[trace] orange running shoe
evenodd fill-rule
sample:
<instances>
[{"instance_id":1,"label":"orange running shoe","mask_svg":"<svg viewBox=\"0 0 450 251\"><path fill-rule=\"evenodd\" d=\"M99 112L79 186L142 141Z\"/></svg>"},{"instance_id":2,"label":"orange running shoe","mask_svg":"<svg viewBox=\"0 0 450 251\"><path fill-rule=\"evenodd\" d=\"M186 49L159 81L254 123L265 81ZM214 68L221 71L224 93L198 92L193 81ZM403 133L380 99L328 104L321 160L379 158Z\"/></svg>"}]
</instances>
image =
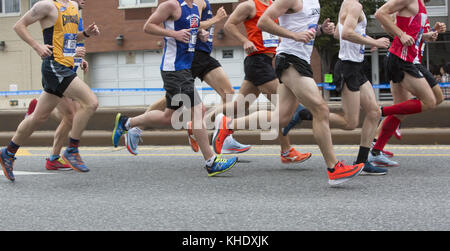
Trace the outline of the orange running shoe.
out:
<instances>
[{"instance_id":1,"label":"orange running shoe","mask_svg":"<svg viewBox=\"0 0 450 251\"><path fill-rule=\"evenodd\" d=\"M289 151L289 152L285 157L282 153L281 156L281 162L286 164L293 163L300 163L305 161L309 159L312 155L311 153L301 153L296 150L294 149L296 148L291 148Z\"/></svg>"},{"instance_id":2,"label":"orange running shoe","mask_svg":"<svg viewBox=\"0 0 450 251\"><path fill-rule=\"evenodd\" d=\"M341 162L340 161L334 166L334 170L332 173L328 168L328 173L329 179L328 183L331 185L337 185L345 182L357 176L362 172L364 165L364 163L357 164L353 165L345 165Z\"/></svg>"},{"instance_id":3,"label":"orange running shoe","mask_svg":"<svg viewBox=\"0 0 450 251\"><path fill-rule=\"evenodd\" d=\"M199 150L199 148L198 143L197 143L193 134L192 127L192 121L190 121L187 123L187 127L188 137L189 143L191 147L194 152L198 152Z\"/></svg>"},{"instance_id":4,"label":"orange running shoe","mask_svg":"<svg viewBox=\"0 0 450 251\"><path fill-rule=\"evenodd\" d=\"M223 145L226 138L233 133L233 131L227 128L227 123L231 120L228 118L223 114L218 114L216 117L215 131L213 135L212 143L214 151L218 154L221 154Z\"/></svg>"}]
</instances>

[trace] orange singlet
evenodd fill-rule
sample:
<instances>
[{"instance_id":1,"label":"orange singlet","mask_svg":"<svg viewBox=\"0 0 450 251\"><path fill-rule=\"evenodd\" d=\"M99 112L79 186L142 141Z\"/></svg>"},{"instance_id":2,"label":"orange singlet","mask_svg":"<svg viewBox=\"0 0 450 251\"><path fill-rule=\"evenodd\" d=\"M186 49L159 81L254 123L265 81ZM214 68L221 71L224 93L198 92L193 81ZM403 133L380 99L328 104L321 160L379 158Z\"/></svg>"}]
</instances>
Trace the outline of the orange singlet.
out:
<instances>
[{"instance_id":1,"label":"orange singlet","mask_svg":"<svg viewBox=\"0 0 450 251\"><path fill-rule=\"evenodd\" d=\"M257 47L257 51L252 53L247 56L250 56L256 54L276 54L276 49L278 46L279 40L278 36L273 35L264 31L262 31L257 27L257 23L260 18L266 9L273 3L269 0L269 5L266 5L258 0L253 0L256 8L256 12L255 16L251 19L244 22L247 34L248 39ZM278 20L275 21L278 23Z\"/></svg>"}]
</instances>

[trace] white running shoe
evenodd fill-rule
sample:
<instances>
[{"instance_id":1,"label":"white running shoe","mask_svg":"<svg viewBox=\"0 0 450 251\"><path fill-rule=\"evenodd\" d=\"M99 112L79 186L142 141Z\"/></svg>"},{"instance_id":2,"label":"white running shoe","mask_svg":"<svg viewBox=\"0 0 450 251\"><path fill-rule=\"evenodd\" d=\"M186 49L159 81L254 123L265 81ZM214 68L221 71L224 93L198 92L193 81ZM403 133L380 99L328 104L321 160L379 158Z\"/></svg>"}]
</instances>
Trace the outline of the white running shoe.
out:
<instances>
[{"instance_id":1,"label":"white running shoe","mask_svg":"<svg viewBox=\"0 0 450 251\"><path fill-rule=\"evenodd\" d=\"M374 157L370 151L368 158L368 161L372 163L373 166L378 167L398 167L399 165L399 163L395 161L391 160L384 155L385 154L380 154Z\"/></svg>"},{"instance_id":2,"label":"white running shoe","mask_svg":"<svg viewBox=\"0 0 450 251\"><path fill-rule=\"evenodd\" d=\"M127 149L131 154L135 155L139 154L137 150L139 142L143 140L141 138L142 130L137 127L133 127L135 128L131 128L125 136L125 144L127 148Z\"/></svg>"},{"instance_id":3,"label":"white running shoe","mask_svg":"<svg viewBox=\"0 0 450 251\"><path fill-rule=\"evenodd\" d=\"M234 139L232 135L228 135L224 141L221 154L233 154L242 153L247 151L250 150L251 146L249 145L244 145L238 142Z\"/></svg>"}]
</instances>

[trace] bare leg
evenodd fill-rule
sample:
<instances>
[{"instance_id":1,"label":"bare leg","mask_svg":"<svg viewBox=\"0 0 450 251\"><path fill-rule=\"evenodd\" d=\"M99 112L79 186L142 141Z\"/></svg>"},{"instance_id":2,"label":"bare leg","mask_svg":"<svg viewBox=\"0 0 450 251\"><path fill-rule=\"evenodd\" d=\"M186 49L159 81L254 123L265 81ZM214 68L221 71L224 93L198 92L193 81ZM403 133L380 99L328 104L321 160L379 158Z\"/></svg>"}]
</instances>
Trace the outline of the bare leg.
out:
<instances>
[{"instance_id":1,"label":"bare leg","mask_svg":"<svg viewBox=\"0 0 450 251\"><path fill-rule=\"evenodd\" d=\"M52 114L56 111L59 111L55 113L62 117L62 119L57 129L56 128L53 144L53 148L52 155L60 155L62 148L67 142L69 134L73 124L73 119L75 115L76 109L75 102L67 98L62 98L60 102Z\"/></svg>"},{"instance_id":2,"label":"bare leg","mask_svg":"<svg viewBox=\"0 0 450 251\"><path fill-rule=\"evenodd\" d=\"M336 164L338 162L332 144L331 131L329 127L329 112L327 104L325 103L315 82L312 78L302 76L291 66L285 70L282 77L282 81L292 92L296 96L298 101L304 105L313 115L313 130L314 136L324 158L328 168L333 168Z\"/></svg>"},{"instance_id":3,"label":"bare leg","mask_svg":"<svg viewBox=\"0 0 450 251\"><path fill-rule=\"evenodd\" d=\"M69 86L65 92L64 95L69 98L74 99L79 102L80 106L77 110L74 117L73 121L73 125L71 131L71 138L79 140L90 118L94 113L98 107L98 103L96 95L92 91L82 80L76 77Z\"/></svg>"},{"instance_id":4,"label":"bare leg","mask_svg":"<svg viewBox=\"0 0 450 251\"><path fill-rule=\"evenodd\" d=\"M60 100L60 98L52 94L46 93L48 92L43 92L40 97L35 110L33 114L24 119L19 125L13 138L12 137L12 141L19 146L25 144L26 141L38 127L48 120L49 117L54 108L56 107Z\"/></svg>"}]
</instances>

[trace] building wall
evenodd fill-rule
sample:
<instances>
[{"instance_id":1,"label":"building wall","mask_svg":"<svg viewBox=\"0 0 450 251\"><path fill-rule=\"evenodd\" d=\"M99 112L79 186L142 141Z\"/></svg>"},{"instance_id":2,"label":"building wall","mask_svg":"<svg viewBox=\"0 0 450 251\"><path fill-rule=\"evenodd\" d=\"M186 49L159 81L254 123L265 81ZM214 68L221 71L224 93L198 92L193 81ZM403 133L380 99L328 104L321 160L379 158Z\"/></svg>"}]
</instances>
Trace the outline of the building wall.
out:
<instances>
[{"instance_id":1,"label":"building wall","mask_svg":"<svg viewBox=\"0 0 450 251\"><path fill-rule=\"evenodd\" d=\"M19 20L21 16L13 16L9 17L0 17L0 41L5 41L6 46L4 51L0 51L0 91L9 91L9 84L17 84L19 90L41 89L41 84L40 65L41 61L33 49L29 47L26 43L22 41L12 29L13 25ZM39 24L34 24L28 28L33 38L41 42L43 42ZM21 0L21 15L22 15L29 10L29 0Z\"/></svg>"}]
</instances>

